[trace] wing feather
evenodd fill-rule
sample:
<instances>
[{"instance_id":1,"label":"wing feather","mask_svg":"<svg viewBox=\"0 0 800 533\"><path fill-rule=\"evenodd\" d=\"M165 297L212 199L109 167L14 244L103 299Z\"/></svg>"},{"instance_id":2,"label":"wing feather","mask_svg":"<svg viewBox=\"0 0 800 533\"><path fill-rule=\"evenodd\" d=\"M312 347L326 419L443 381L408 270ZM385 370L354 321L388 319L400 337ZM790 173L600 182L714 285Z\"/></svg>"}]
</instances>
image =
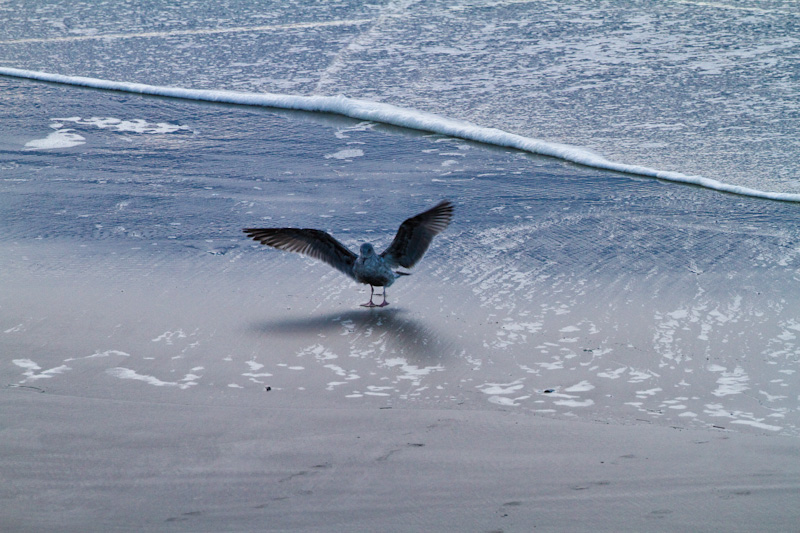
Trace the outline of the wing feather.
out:
<instances>
[{"instance_id":1,"label":"wing feather","mask_svg":"<svg viewBox=\"0 0 800 533\"><path fill-rule=\"evenodd\" d=\"M401 225L395 237L390 245L381 255L392 267L400 266L411 268L419 261L427 250L435 236L445 230L452 220L454 209L452 202L445 200L428 210L404 221Z\"/></svg>"},{"instance_id":2,"label":"wing feather","mask_svg":"<svg viewBox=\"0 0 800 533\"><path fill-rule=\"evenodd\" d=\"M283 228L246 228L242 230L251 238L265 245L278 249L302 254L326 263L348 276L353 277L352 268L356 258L354 254L336 239L324 231L313 229Z\"/></svg>"}]
</instances>

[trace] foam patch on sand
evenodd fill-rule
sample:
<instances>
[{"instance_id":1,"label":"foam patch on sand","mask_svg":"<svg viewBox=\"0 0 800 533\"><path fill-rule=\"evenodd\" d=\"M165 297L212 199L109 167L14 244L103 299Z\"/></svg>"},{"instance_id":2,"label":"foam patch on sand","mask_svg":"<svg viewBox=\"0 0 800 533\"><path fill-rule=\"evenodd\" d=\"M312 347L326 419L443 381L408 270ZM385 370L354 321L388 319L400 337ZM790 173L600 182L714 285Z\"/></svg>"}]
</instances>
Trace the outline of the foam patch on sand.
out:
<instances>
[{"instance_id":1,"label":"foam patch on sand","mask_svg":"<svg viewBox=\"0 0 800 533\"><path fill-rule=\"evenodd\" d=\"M15 359L11 362L17 366L25 369L24 373L25 379L19 383L23 383L40 379L49 379L70 369L70 367L63 365L39 372L43 368L31 359Z\"/></svg>"},{"instance_id":2,"label":"foam patch on sand","mask_svg":"<svg viewBox=\"0 0 800 533\"><path fill-rule=\"evenodd\" d=\"M57 129L44 138L28 141L25 145L25 150L52 150L70 148L85 144L85 138L71 129Z\"/></svg>"},{"instance_id":3,"label":"foam patch on sand","mask_svg":"<svg viewBox=\"0 0 800 533\"><path fill-rule=\"evenodd\" d=\"M182 380L174 382L163 381L153 376L140 374L131 369L122 367L118 367L107 370L107 374L120 379L142 381L150 385L161 387L166 386L173 387L177 387L181 389L186 389L196 384L197 375L191 374L187 374Z\"/></svg>"}]
</instances>

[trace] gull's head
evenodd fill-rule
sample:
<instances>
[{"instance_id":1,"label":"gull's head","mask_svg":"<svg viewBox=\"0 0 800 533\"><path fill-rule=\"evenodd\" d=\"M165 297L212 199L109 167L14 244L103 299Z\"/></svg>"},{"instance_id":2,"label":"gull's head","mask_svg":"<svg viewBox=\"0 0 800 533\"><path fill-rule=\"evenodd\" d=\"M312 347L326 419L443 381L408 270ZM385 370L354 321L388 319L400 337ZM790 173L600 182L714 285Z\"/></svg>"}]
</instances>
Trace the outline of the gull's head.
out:
<instances>
[{"instance_id":1,"label":"gull's head","mask_svg":"<svg viewBox=\"0 0 800 533\"><path fill-rule=\"evenodd\" d=\"M373 245L368 243L365 243L361 245L360 250L360 255L363 257L368 257L374 255L375 251Z\"/></svg>"}]
</instances>

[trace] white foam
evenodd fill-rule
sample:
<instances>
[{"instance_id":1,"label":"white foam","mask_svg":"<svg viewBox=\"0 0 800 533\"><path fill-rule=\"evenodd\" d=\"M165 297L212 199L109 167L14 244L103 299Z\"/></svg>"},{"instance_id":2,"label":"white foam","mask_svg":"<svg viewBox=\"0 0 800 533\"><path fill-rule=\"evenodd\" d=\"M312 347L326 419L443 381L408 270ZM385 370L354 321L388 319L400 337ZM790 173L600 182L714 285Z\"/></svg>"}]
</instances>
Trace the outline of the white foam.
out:
<instances>
[{"instance_id":1,"label":"white foam","mask_svg":"<svg viewBox=\"0 0 800 533\"><path fill-rule=\"evenodd\" d=\"M26 378L19 383L41 379L49 379L70 369L70 367L63 365L56 367L37 373L35 372L42 368L35 362L29 359L13 359L13 364L26 370L23 374Z\"/></svg>"},{"instance_id":2,"label":"white foam","mask_svg":"<svg viewBox=\"0 0 800 533\"><path fill-rule=\"evenodd\" d=\"M59 129L49 134L46 138L36 139L27 142L24 147L28 150L49 150L75 147L85 143L85 138L69 129Z\"/></svg>"},{"instance_id":3,"label":"white foam","mask_svg":"<svg viewBox=\"0 0 800 533\"><path fill-rule=\"evenodd\" d=\"M616 379L620 378L623 373L629 368L627 367L622 367L615 370L608 370L597 374L598 378L599 377L610 379Z\"/></svg>"},{"instance_id":4,"label":"white foam","mask_svg":"<svg viewBox=\"0 0 800 533\"><path fill-rule=\"evenodd\" d=\"M328 159L332 158L342 160L347 160L355 158L364 156L364 151L360 149L344 149L337 152L331 154L325 155L325 158Z\"/></svg>"},{"instance_id":5,"label":"white foam","mask_svg":"<svg viewBox=\"0 0 800 533\"><path fill-rule=\"evenodd\" d=\"M594 405L594 401L590 399L585 400L559 400L552 402L557 405L568 407L588 407Z\"/></svg>"},{"instance_id":6,"label":"white foam","mask_svg":"<svg viewBox=\"0 0 800 533\"><path fill-rule=\"evenodd\" d=\"M584 392L592 390L596 387L589 382L584 380L570 387L564 389L565 392Z\"/></svg>"},{"instance_id":7,"label":"white foam","mask_svg":"<svg viewBox=\"0 0 800 533\"><path fill-rule=\"evenodd\" d=\"M772 431L779 431L784 428L781 426L776 426L753 420L734 420L730 423L735 424L748 425L756 428L761 429Z\"/></svg>"},{"instance_id":8,"label":"white foam","mask_svg":"<svg viewBox=\"0 0 800 533\"><path fill-rule=\"evenodd\" d=\"M151 340L154 342L158 342L165 341L167 345L172 345L175 338L185 338L188 336L183 332L184 331L180 329L175 331L168 331Z\"/></svg>"},{"instance_id":9,"label":"white foam","mask_svg":"<svg viewBox=\"0 0 800 533\"><path fill-rule=\"evenodd\" d=\"M440 365L422 367L410 364L405 358L399 357L385 359L383 365L389 368L398 368L402 374L397 377L398 380L410 380L413 386L419 386L423 377L427 376L433 372L438 371L443 371L444 367Z\"/></svg>"},{"instance_id":10,"label":"white foam","mask_svg":"<svg viewBox=\"0 0 800 533\"><path fill-rule=\"evenodd\" d=\"M732 371L728 372L726 368L713 365L712 371L721 372L721 377L717 380L718 388L711 393L719 397L730 395L740 394L751 388L746 384L751 380L742 367L738 366Z\"/></svg>"},{"instance_id":11,"label":"white foam","mask_svg":"<svg viewBox=\"0 0 800 533\"><path fill-rule=\"evenodd\" d=\"M102 129L109 129L124 133L155 134L164 134L177 132L183 130L188 130L187 126L182 126L166 123L151 123L142 119L124 120L112 117L93 117L86 119L79 117L69 117L67 118L55 118L51 120L66 122L71 122L78 125L93 126Z\"/></svg>"},{"instance_id":12,"label":"white foam","mask_svg":"<svg viewBox=\"0 0 800 533\"><path fill-rule=\"evenodd\" d=\"M95 27L81 30L70 30L74 35L51 37L26 38L0 41L0 44L53 43L64 42L72 42L92 40L100 40L104 41L160 37L171 37L185 35L210 35L240 33L252 33L299 29L347 26L356 26L375 22L370 19L353 19L345 20L316 21L281 24L212 28L174 29L159 31L116 33L100 33Z\"/></svg>"},{"instance_id":13,"label":"white foam","mask_svg":"<svg viewBox=\"0 0 800 533\"><path fill-rule=\"evenodd\" d=\"M493 396L512 394L518 391L524 387L523 378L509 383L486 383L478 386L478 389L485 394Z\"/></svg>"},{"instance_id":14,"label":"white foam","mask_svg":"<svg viewBox=\"0 0 800 533\"><path fill-rule=\"evenodd\" d=\"M520 406L519 400L523 400L529 398L529 396L523 396L516 398L510 398L502 396L491 396L488 400L489 402L497 405L506 406Z\"/></svg>"},{"instance_id":15,"label":"white foam","mask_svg":"<svg viewBox=\"0 0 800 533\"><path fill-rule=\"evenodd\" d=\"M84 359L105 358L103 357L120 356L128 357L131 355L123 351L115 350L109 350L102 352L96 351L94 354L86 356L80 357L68 358L63 361L68 362L76 360Z\"/></svg>"},{"instance_id":16,"label":"white foam","mask_svg":"<svg viewBox=\"0 0 800 533\"><path fill-rule=\"evenodd\" d=\"M122 379L128 379L142 381L150 385L157 386L176 386L182 389L197 384L191 380L195 376L188 375L180 381L188 381L187 383L171 382L165 382L153 376L140 374L135 371L134 370L122 367L110 368L106 372L110 375Z\"/></svg>"},{"instance_id":17,"label":"white foam","mask_svg":"<svg viewBox=\"0 0 800 533\"><path fill-rule=\"evenodd\" d=\"M243 377L247 377L251 379L251 381L260 382L257 378L267 377L271 377L274 375L273 374L266 372L259 373L253 372L247 372L242 374Z\"/></svg>"},{"instance_id":18,"label":"white foam","mask_svg":"<svg viewBox=\"0 0 800 533\"><path fill-rule=\"evenodd\" d=\"M0 75L107 90L193 100L243 105L258 106L339 114L360 120L384 123L414 129L510 148L552 157L595 168L661 179L674 182L694 185L723 192L780 201L800 202L800 194L763 191L730 184L708 178L611 161L598 154L579 147L536 139L412 109L402 108L388 104L348 98L341 95L333 96L305 96L270 93L250 93L214 90L200 90L122 82L83 77L69 76L4 67L0 67Z\"/></svg>"}]
</instances>

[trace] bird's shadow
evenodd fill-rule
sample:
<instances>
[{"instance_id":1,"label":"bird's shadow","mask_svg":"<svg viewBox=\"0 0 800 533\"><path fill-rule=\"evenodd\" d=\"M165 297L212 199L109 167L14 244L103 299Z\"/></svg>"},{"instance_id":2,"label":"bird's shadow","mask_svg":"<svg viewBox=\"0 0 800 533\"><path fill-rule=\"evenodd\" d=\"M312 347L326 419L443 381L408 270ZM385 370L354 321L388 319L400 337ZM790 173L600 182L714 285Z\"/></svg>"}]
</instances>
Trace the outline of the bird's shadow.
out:
<instances>
[{"instance_id":1,"label":"bird's shadow","mask_svg":"<svg viewBox=\"0 0 800 533\"><path fill-rule=\"evenodd\" d=\"M418 362L430 363L457 353L458 349L454 343L418 320L405 316L405 309L395 307L390 309L363 309L331 313L319 316L291 318L253 323L249 329L256 334L268 336L339 334L351 344L373 344L378 340L386 342L387 347Z\"/></svg>"}]
</instances>

